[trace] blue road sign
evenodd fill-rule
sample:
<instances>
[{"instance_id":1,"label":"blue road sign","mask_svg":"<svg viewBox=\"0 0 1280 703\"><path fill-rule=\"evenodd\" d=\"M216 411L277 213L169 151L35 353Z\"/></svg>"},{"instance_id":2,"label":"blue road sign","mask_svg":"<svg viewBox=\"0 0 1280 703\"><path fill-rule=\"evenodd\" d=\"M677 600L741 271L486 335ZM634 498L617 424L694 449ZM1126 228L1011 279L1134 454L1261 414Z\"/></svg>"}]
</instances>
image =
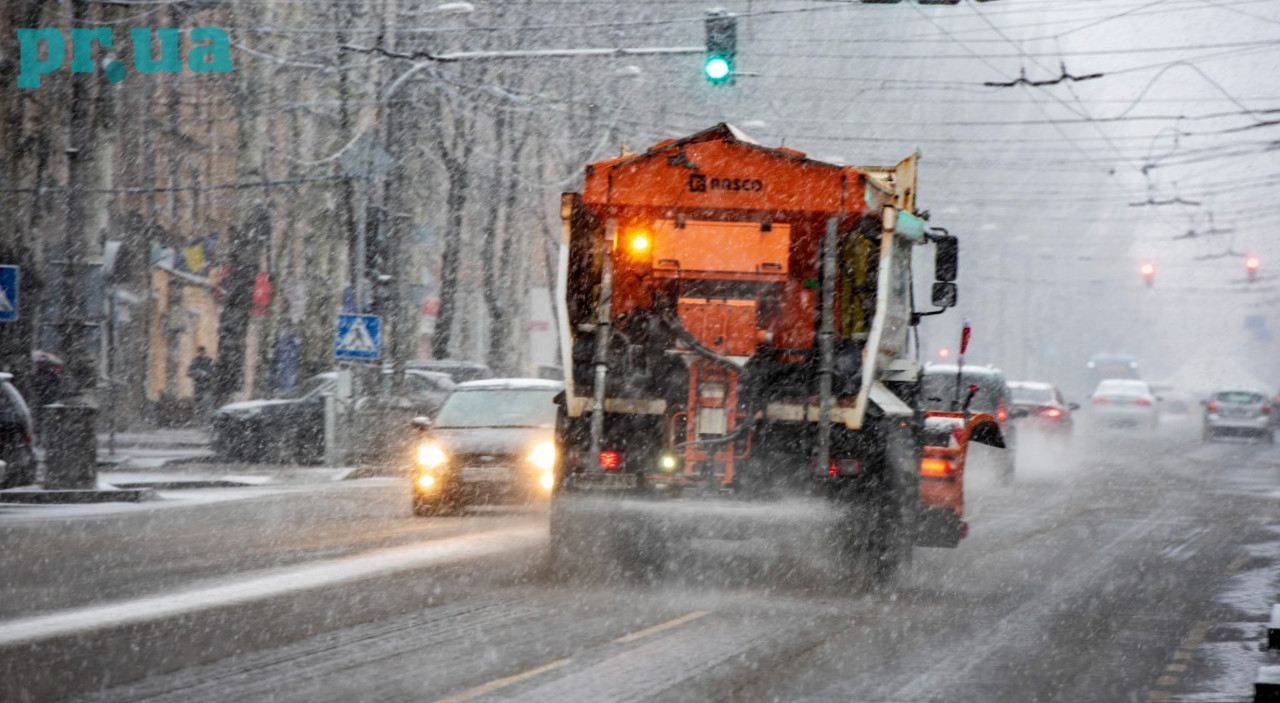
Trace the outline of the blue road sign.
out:
<instances>
[{"instance_id":1,"label":"blue road sign","mask_svg":"<svg viewBox=\"0 0 1280 703\"><path fill-rule=\"evenodd\" d=\"M367 360L378 359L380 355L380 319L377 315L339 314L336 319L335 354L336 359L360 359Z\"/></svg>"},{"instance_id":2,"label":"blue road sign","mask_svg":"<svg viewBox=\"0 0 1280 703\"><path fill-rule=\"evenodd\" d=\"M0 266L0 322L18 320L19 310L19 266Z\"/></svg>"}]
</instances>

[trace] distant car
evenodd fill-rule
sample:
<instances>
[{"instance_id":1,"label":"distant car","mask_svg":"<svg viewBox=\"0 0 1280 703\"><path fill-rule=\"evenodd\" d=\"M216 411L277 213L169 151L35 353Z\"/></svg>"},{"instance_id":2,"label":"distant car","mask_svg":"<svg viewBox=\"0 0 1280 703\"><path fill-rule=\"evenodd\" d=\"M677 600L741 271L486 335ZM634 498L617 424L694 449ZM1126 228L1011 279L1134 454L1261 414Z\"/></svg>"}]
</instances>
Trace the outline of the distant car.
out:
<instances>
[{"instance_id":1,"label":"distant car","mask_svg":"<svg viewBox=\"0 0 1280 703\"><path fill-rule=\"evenodd\" d=\"M1095 383L1109 379L1139 379L1138 363L1134 357L1127 354L1101 353L1093 355L1086 364L1091 380Z\"/></svg>"},{"instance_id":2,"label":"distant car","mask_svg":"<svg viewBox=\"0 0 1280 703\"><path fill-rule=\"evenodd\" d=\"M554 433L557 409L553 398L563 390L562 382L536 379L492 379L459 384L447 398L413 456L411 476L413 513L420 516L442 513L471 503L528 501L547 499L553 487L556 456Z\"/></svg>"},{"instance_id":3,"label":"distant car","mask_svg":"<svg viewBox=\"0 0 1280 703\"><path fill-rule=\"evenodd\" d=\"M1101 428L1142 428L1153 430L1158 426L1159 418L1157 399L1146 382L1133 379L1107 379L1099 383L1091 398L1090 418L1092 425Z\"/></svg>"},{"instance_id":4,"label":"distant car","mask_svg":"<svg viewBox=\"0 0 1280 703\"><path fill-rule=\"evenodd\" d=\"M215 452L232 460L295 463L318 463L324 458L324 396L336 390L337 372L326 372L303 381L279 398L243 401L221 406L213 415L212 445ZM356 400L353 425L360 429L359 435L352 442L360 448L377 448L378 441L368 441L371 432L380 436L391 433L401 437L414 416L429 415L435 412L456 384L446 374L421 371L406 371L404 396L389 404L377 402L377 393ZM385 415L389 405L403 416L403 427L382 428L377 426L363 427L358 424L363 415ZM383 382L389 385L392 375L387 370L383 375Z\"/></svg>"},{"instance_id":5,"label":"distant car","mask_svg":"<svg viewBox=\"0 0 1280 703\"><path fill-rule=\"evenodd\" d=\"M1036 431L1057 439L1069 439L1072 433L1074 424L1072 413L1080 407L1076 404L1067 402L1057 387L1051 383L1023 381L1009 383L1013 408L1026 411L1026 416L1016 421L1021 429Z\"/></svg>"},{"instance_id":6,"label":"distant car","mask_svg":"<svg viewBox=\"0 0 1280 703\"><path fill-rule=\"evenodd\" d=\"M450 359L434 359L430 360L412 360L405 363L405 369L444 373L447 374L457 383L488 379L493 378L494 374L488 366L482 363L470 361Z\"/></svg>"},{"instance_id":7,"label":"distant car","mask_svg":"<svg viewBox=\"0 0 1280 703\"><path fill-rule=\"evenodd\" d=\"M1004 437L1005 447L1001 478L1004 483L1012 482L1016 472L1016 427L1010 423L1012 407L1011 391L1002 370L989 366L965 365L961 373L959 393L957 390L957 367L953 365L940 365L930 364L925 368L921 378L920 399L925 410L958 410L956 403L963 403L971 386L977 386L968 409L973 412L989 413L996 418ZM1026 415L1025 410L1018 410L1012 414L1018 418Z\"/></svg>"},{"instance_id":8,"label":"distant car","mask_svg":"<svg viewBox=\"0 0 1280 703\"><path fill-rule=\"evenodd\" d=\"M1218 436L1232 435L1256 437L1267 443L1274 443L1273 407L1270 399L1263 393L1251 390L1224 390L1214 393L1204 404L1203 440L1210 443Z\"/></svg>"},{"instance_id":9,"label":"distant car","mask_svg":"<svg viewBox=\"0 0 1280 703\"><path fill-rule=\"evenodd\" d=\"M34 434L32 414L22 396L12 383L12 374L0 372L0 465L0 488L8 488L35 483L37 462L34 450Z\"/></svg>"},{"instance_id":10,"label":"distant car","mask_svg":"<svg viewBox=\"0 0 1280 703\"><path fill-rule=\"evenodd\" d=\"M1167 383L1150 383L1151 392L1156 396L1160 414L1181 415L1188 413L1195 404L1190 397L1175 386Z\"/></svg>"}]
</instances>

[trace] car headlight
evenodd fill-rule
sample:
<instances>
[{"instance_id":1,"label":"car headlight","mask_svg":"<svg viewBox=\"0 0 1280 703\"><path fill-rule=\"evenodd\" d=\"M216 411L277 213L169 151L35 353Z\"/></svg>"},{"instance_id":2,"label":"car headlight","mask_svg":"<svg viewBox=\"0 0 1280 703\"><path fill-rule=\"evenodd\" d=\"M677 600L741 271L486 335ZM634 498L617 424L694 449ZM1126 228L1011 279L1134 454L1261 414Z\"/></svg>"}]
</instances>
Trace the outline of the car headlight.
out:
<instances>
[{"instance_id":1,"label":"car headlight","mask_svg":"<svg viewBox=\"0 0 1280 703\"><path fill-rule=\"evenodd\" d=\"M547 490L553 489L555 485L555 477L553 473L547 472L540 477L540 483L543 488Z\"/></svg>"},{"instance_id":2,"label":"car headlight","mask_svg":"<svg viewBox=\"0 0 1280 703\"><path fill-rule=\"evenodd\" d=\"M556 459L556 449L554 443L550 441L547 441L536 445L526 459L537 467L544 470L550 470L554 468Z\"/></svg>"},{"instance_id":3,"label":"car headlight","mask_svg":"<svg viewBox=\"0 0 1280 703\"><path fill-rule=\"evenodd\" d=\"M435 468L444 464L447 460L445 453L440 447L432 443L428 443L419 446L417 453L417 463L424 468L429 469Z\"/></svg>"},{"instance_id":4,"label":"car headlight","mask_svg":"<svg viewBox=\"0 0 1280 703\"><path fill-rule=\"evenodd\" d=\"M424 490L430 490L435 484L435 478L429 474L421 474L416 480L418 487Z\"/></svg>"}]
</instances>

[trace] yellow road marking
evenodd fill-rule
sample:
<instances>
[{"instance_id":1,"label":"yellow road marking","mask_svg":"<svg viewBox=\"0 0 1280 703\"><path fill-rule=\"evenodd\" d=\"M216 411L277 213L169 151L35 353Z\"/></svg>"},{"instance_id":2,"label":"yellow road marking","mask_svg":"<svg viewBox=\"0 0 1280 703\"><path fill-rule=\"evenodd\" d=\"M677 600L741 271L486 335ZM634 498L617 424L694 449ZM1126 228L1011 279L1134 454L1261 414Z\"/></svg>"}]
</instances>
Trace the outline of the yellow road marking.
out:
<instances>
[{"instance_id":1,"label":"yellow road marking","mask_svg":"<svg viewBox=\"0 0 1280 703\"><path fill-rule=\"evenodd\" d=\"M1180 678L1176 676L1162 676L1157 679L1156 685L1166 687L1176 685Z\"/></svg>"},{"instance_id":2,"label":"yellow road marking","mask_svg":"<svg viewBox=\"0 0 1280 703\"><path fill-rule=\"evenodd\" d=\"M436 703L462 703L544 673L564 666L572 660L566 658L510 676L471 688L443 699L439 699Z\"/></svg>"},{"instance_id":3,"label":"yellow road marking","mask_svg":"<svg viewBox=\"0 0 1280 703\"><path fill-rule=\"evenodd\" d=\"M708 611L694 611L687 614L666 622L628 634L613 640L616 643L625 643L634 641L665 630L670 629L702 617L708 614Z\"/></svg>"},{"instance_id":4,"label":"yellow road marking","mask_svg":"<svg viewBox=\"0 0 1280 703\"><path fill-rule=\"evenodd\" d=\"M1185 660L1192 658L1192 653L1184 650L1180 650L1174 653L1173 658L1176 660L1180 659Z\"/></svg>"},{"instance_id":5,"label":"yellow road marking","mask_svg":"<svg viewBox=\"0 0 1280 703\"><path fill-rule=\"evenodd\" d=\"M1166 671L1175 673L1184 672L1187 668L1186 664L1172 663L1166 666Z\"/></svg>"}]
</instances>

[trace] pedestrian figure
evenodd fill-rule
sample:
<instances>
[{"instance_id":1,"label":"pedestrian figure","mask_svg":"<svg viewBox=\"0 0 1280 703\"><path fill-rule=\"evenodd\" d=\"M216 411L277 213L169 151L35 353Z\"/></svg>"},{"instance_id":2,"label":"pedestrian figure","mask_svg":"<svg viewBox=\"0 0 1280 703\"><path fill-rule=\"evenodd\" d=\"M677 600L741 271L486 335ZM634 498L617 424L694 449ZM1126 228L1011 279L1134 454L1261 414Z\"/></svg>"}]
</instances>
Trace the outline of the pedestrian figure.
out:
<instances>
[{"instance_id":1,"label":"pedestrian figure","mask_svg":"<svg viewBox=\"0 0 1280 703\"><path fill-rule=\"evenodd\" d=\"M194 392L193 396L195 403L195 419L201 424L206 423L211 412L212 388L215 370L213 361L207 354L205 346L198 346L194 357L188 366L187 375L192 379Z\"/></svg>"}]
</instances>

